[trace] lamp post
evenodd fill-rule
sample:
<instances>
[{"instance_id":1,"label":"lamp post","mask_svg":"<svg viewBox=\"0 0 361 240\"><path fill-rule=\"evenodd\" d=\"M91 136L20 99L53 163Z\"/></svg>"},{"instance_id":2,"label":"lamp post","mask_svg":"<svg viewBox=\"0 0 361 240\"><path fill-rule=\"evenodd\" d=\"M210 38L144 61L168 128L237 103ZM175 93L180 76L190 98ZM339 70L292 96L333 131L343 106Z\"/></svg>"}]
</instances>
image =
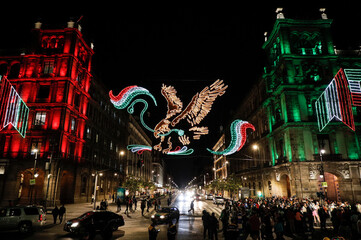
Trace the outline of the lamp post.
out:
<instances>
[{"instance_id":1,"label":"lamp post","mask_svg":"<svg viewBox=\"0 0 361 240\"><path fill-rule=\"evenodd\" d=\"M33 180L34 182L33 182L30 184L34 187L31 188L31 192L30 203L32 203L33 197L33 192L35 183L35 177L36 178L38 177L38 173L36 172L37 156L38 150L39 149L36 148L32 149L32 153L35 154L34 161L33 174L33 178L32 182ZM36 199L36 196L35 197Z\"/></svg>"},{"instance_id":2,"label":"lamp post","mask_svg":"<svg viewBox=\"0 0 361 240\"><path fill-rule=\"evenodd\" d=\"M324 155L326 151L323 149L321 149L320 152L320 177L322 182L321 184L323 184L323 182L326 182L326 180L324 172L323 159L323 155ZM325 195L324 197L327 198L327 186L324 186L320 185L323 187Z\"/></svg>"},{"instance_id":3,"label":"lamp post","mask_svg":"<svg viewBox=\"0 0 361 240\"><path fill-rule=\"evenodd\" d=\"M95 174L95 178L94 193L94 204L93 208L95 211L96 207L96 199L97 187L98 175L98 171L96 171Z\"/></svg>"},{"instance_id":4,"label":"lamp post","mask_svg":"<svg viewBox=\"0 0 361 240\"><path fill-rule=\"evenodd\" d=\"M262 184L261 182L262 190L262 196L265 197L264 184L263 168L263 160L260 164L261 172L261 178ZM258 145L256 144L255 143L252 147L255 152L256 150L258 155L257 158L258 156L257 160L260 161L260 150Z\"/></svg>"}]
</instances>

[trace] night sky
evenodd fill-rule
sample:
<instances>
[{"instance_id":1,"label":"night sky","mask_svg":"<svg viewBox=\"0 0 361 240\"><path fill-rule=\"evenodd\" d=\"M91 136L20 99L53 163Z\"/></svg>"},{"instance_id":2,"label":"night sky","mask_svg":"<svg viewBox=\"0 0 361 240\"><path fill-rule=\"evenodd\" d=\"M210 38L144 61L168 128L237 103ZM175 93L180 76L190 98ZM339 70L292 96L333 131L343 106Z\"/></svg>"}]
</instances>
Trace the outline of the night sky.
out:
<instances>
[{"instance_id":1,"label":"night sky","mask_svg":"<svg viewBox=\"0 0 361 240\"><path fill-rule=\"evenodd\" d=\"M172 85L177 89L179 97L186 106L194 94L218 79L222 79L229 87L224 95L216 100L211 112L203 122L209 126L210 132L206 138L202 137L195 145L190 145L196 152L189 157L166 158L166 163L178 186L185 184L206 166L212 163L211 155L203 150L207 147L213 147L220 135L221 125L228 130L227 125L233 120L231 116L238 104L261 75L265 64L265 55L261 47L264 41L264 32L271 32L276 16L275 9L283 6L285 18L304 19L320 19L319 7L325 7L329 19L333 19L332 27L334 42L338 49L357 49L361 44L361 18L358 7L344 4L316 4L289 6L278 3L266 5L262 3L252 6L226 5L202 6L202 8L188 7L145 6L140 4L134 7L119 5L96 6L89 3L85 6L74 6L74 4L64 4L58 7L40 8L32 6L19 8L15 6L3 9L0 15L1 36L0 49L14 49L29 46L30 33L36 21L40 19L43 24L42 28L63 28L71 16L75 22L82 16L80 21L83 35L87 42L94 42L93 75L116 93L128 85L137 85L148 89L157 99L158 107L150 107L148 116L145 120L152 126L165 116L166 110L165 100L160 93L162 83Z\"/></svg>"}]
</instances>

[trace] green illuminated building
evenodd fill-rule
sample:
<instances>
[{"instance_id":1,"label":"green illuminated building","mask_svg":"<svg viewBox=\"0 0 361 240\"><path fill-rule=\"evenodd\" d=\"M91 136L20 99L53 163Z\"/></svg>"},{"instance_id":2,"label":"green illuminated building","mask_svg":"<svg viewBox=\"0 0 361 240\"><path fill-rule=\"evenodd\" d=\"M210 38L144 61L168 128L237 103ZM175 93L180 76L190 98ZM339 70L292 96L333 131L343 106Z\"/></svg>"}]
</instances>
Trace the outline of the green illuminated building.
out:
<instances>
[{"instance_id":1,"label":"green illuminated building","mask_svg":"<svg viewBox=\"0 0 361 240\"><path fill-rule=\"evenodd\" d=\"M245 120L253 124L256 128L256 132L248 134L248 140L243 149L229 159L229 170L241 178L243 188L249 188L251 197L261 193L267 196L292 196L317 198L317 192L325 195L332 200L340 200L361 201L361 191L360 176L361 172L360 149L360 109L354 108L356 131L350 129L341 122L331 122L321 133L318 129L315 111L315 101L325 89L340 68L356 68L361 69L361 50L355 50L344 51L335 49L331 33L331 21L324 12L321 19L315 20L300 20L284 18L283 14L278 15L272 31L266 38L262 47L266 53L267 63L264 69L264 73L251 90L246 99L242 99L238 112L234 118ZM322 148L324 154L319 153ZM250 158L254 160L245 160Z\"/></svg>"}]
</instances>

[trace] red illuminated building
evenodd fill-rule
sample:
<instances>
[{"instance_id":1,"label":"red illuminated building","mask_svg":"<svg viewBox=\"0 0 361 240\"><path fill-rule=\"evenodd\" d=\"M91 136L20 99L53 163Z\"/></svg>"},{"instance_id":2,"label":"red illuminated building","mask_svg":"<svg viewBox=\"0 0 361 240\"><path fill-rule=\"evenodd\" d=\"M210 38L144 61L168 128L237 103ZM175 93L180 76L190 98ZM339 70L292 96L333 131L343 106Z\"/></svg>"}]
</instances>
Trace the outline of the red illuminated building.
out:
<instances>
[{"instance_id":1,"label":"red illuminated building","mask_svg":"<svg viewBox=\"0 0 361 240\"><path fill-rule=\"evenodd\" d=\"M44 30L40 28L41 24L37 23L33 32L34 39L30 51L16 56L0 56L0 75L5 75L30 109L26 138L22 138L20 134L10 126L2 130L0 134L0 164L2 171L0 178L0 198L2 202L26 203L44 200L47 196L47 200L58 199L65 203L74 201L75 179L77 168L84 161L83 150L87 108L90 97L88 93L91 81L91 62L93 51L84 40L80 31L74 27L74 22L68 22L67 28L58 30Z\"/></svg>"},{"instance_id":2,"label":"red illuminated building","mask_svg":"<svg viewBox=\"0 0 361 240\"><path fill-rule=\"evenodd\" d=\"M138 177L146 181L151 180L152 158L151 153L140 155L130 153L125 147L130 144L142 144L151 145L151 141L141 129L137 121L126 112L115 109L111 104L107 94L109 90L97 79L91 75L91 60L94 53L92 47L88 46L74 22L70 21L66 28L54 30L50 29L41 29L41 23L36 23L33 32L32 47L24 52L13 53L6 56L0 56L0 74L6 77L29 109L28 119L25 139L10 125L0 131L0 205L37 203L51 205L58 203L90 202L94 191L95 173L99 172L97 199L109 198L122 183L126 174ZM143 161L145 165L140 168L136 166L138 161Z\"/></svg>"}]
</instances>

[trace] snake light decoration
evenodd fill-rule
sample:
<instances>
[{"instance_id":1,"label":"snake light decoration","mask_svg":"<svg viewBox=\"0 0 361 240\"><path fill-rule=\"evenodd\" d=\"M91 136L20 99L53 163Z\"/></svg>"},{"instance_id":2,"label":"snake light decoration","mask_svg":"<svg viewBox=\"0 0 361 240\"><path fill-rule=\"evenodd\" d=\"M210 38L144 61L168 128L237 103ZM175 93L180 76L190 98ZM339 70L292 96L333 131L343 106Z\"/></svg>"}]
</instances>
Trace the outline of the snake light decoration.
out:
<instances>
[{"instance_id":1,"label":"snake light decoration","mask_svg":"<svg viewBox=\"0 0 361 240\"><path fill-rule=\"evenodd\" d=\"M123 109L127 108L128 113L134 114L134 105L143 102L144 106L140 114L140 121L144 128L153 133L154 137L161 140L158 144L153 147L149 146L133 144L126 148L134 153L140 154L146 151L156 150L168 155L188 155L193 154L194 150L185 146L190 144L190 136L194 140L199 140L201 136L209 134L208 127L202 126L198 126L201 122L209 113L216 98L223 95L228 86L224 84L222 80L218 80L206 87L201 91L195 94L188 105L183 110L183 102L176 96L177 92L173 86L167 86L163 84L161 89L161 93L167 102L167 112L165 117L153 128L149 127L144 120L144 114L148 108L148 104L147 100L139 97L144 96L149 96L157 107L157 103L153 95L146 89L135 85L124 88L116 97L111 90L109 93L110 100L116 109ZM237 151L244 145L246 136L236 134L232 139L231 146L234 141L236 144L241 143ZM190 126L186 129L179 129L174 127L184 119ZM236 151L231 150L227 152L223 151L220 153L212 151L208 149L211 153L218 154L230 154ZM237 125L233 127L241 130L246 126L254 130L253 125L242 125L243 127ZM231 129L235 124L232 123ZM173 150L173 145L176 146Z\"/></svg>"},{"instance_id":2,"label":"snake light decoration","mask_svg":"<svg viewBox=\"0 0 361 240\"><path fill-rule=\"evenodd\" d=\"M240 150L244 145L245 144L247 135L246 134L246 130L249 128L255 131L255 127L251 124L246 121L238 120L234 120L236 121L233 121L230 127L231 135L231 140L230 144L225 150L217 152L207 148L207 150L213 154L218 155L229 155L234 153Z\"/></svg>"}]
</instances>

